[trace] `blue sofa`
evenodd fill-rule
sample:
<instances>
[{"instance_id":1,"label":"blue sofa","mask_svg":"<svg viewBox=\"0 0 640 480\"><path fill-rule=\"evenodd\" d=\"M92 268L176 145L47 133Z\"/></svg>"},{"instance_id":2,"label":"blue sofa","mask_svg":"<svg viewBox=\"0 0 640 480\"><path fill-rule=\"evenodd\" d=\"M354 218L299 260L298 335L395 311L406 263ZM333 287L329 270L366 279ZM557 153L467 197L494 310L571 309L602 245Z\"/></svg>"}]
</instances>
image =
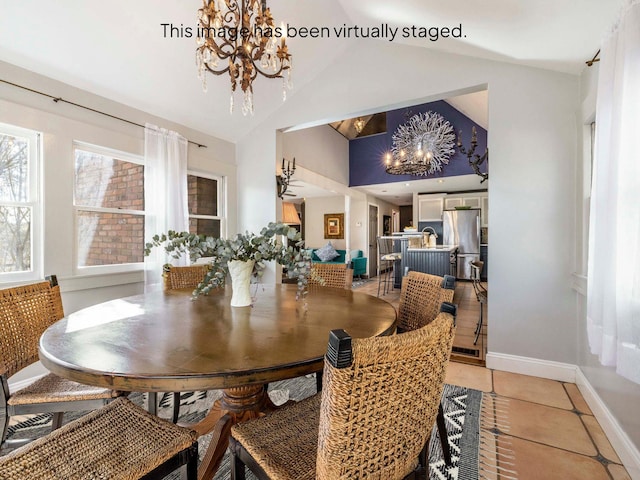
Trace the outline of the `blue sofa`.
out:
<instances>
[{"instance_id":1,"label":"blue sofa","mask_svg":"<svg viewBox=\"0 0 640 480\"><path fill-rule=\"evenodd\" d=\"M367 275L367 258L363 256L362 250L351 250L351 263L350 268L353 268L354 272L353 273L354 277L357 276ZM315 254L316 248L314 248L311 255L313 263L330 263L341 264L346 263L346 250L342 249L336 249L336 251L339 255L331 261L325 262L319 259Z\"/></svg>"}]
</instances>

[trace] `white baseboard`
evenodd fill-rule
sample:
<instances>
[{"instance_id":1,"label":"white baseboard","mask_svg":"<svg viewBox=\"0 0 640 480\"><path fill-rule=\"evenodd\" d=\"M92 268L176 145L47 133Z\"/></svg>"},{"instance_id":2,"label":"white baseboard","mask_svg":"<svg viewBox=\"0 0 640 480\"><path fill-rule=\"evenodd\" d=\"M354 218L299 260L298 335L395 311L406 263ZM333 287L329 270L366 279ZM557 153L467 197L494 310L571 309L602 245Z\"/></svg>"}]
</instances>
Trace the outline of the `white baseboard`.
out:
<instances>
[{"instance_id":1,"label":"white baseboard","mask_svg":"<svg viewBox=\"0 0 640 480\"><path fill-rule=\"evenodd\" d=\"M575 365L507 354L489 352L486 357L486 364L487 368L543 378L572 383L576 383L576 372L577 368Z\"/></svg>"},{"instance_id":2,"label":"white baseboard","mask_svg":"<svg viewBox=\"0 0 640 480\"><path fill-rule=\"evenodd\" d=\"M632 479L636 480L640 480L640 452L622 428L583 373L581 369L577 368L576 383L584 398L626 469Z\"/></svg>"},{"instance_id":3,"label":"white baseboard","mask_svg":"<svg viewBox=\"0 0 640 480\"><path fill-rule=\"evenodd\" d=\"M25 387L31 384L37 380L47 375L46 373L34 376L15 382L9 382L9 388L10 392L14 392L20 390Z\"/></svg>"},{"instance_id":4,"label":"white baseboard","mask_svg":"<svg viewBox=\"0 0 640 480\"><path fill-rule=\"evenodd\" d=\"M486 357L486 366L491 369L539 377L576 384L592 412L605 433L615 451L632 479L640 480L640 452L622 428L579 367L575 365L499 353L488 353Z\"/></svg>"}]
</instances>

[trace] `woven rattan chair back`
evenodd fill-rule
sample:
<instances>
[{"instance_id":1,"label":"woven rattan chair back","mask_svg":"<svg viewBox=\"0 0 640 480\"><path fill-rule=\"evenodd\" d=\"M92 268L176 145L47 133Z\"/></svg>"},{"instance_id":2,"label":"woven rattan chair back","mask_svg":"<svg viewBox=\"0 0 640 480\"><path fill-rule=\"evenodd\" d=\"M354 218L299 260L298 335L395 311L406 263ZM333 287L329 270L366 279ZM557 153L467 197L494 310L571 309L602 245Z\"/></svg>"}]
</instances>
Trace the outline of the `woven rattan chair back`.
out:
<instances>
[{"instance_id":1,"label":"woven rattan chair back","mask_svg":"<svg viewBox=\"0 0 640 480\"><path fill-rule=\"evenodd\" d=\"M320 286L347 289L352 289L353 274L353 270L348 268L346 264L332 264L314 263L311 268L311 273L308 280L308 284L311 286ZM323 282L321 284L320 278Z\"/></svg>"},{"instance_id":2,"label":"woven rattan chair back","mask_svg":"<svg viewBox=\"0 0 640 480\"><path fill-rule=\"evenodd\" d=\"M419 455L427 441L436 419L454 335L453 316L447 313L442 313L426 327L399 335L352 340L353 361L350 367L339 369L325 361L320 417L316 471L318 479L359 478L402 479L415 469Z\"/></svg>"},{"instance_id":3,"label":"woven rattan chair back","mask_svg":"<svg viewBox=\"0 0 640 480\"><path fill-rule=\"evenodd\" d=\"M9 418L14 415L53 412L52 430L61 426L64 411L85 411L102 407L121 393L103 388L91 387L63 379L52 374L48 374L14 393L9 390L8 378L24 368L39 360L38 349L40 337L48 327L64 316L63 307L59 287L55 276L50 276L47 281L0 290L0 444L5 442L8 431ZM30 438L10 441L16 445L28 442Z\"/></svg>"},{"instance_id":4,"label":"woven rattan chair back","mask_svg":"<svg viewBox=\"0 0 640 480\"><path fill-rule=\"evenodd\" d=\"M72 421L56 431L38 439L0 458L0 480L46 479L51 480L74 480L97 479L123 480L146 479L162 479L182 465L187 465L187 479L193 480L197 479L197 432L177 426L150 414L125 398L119 398L110 404Z\"/></svg>"},{"instance_id":5,"label":"woven rattan chair back","mask_svg":"<svg viewBox=\"0 0 640 480\"><path fill-rule=\"evenodd\" d=\"M439 276L414 271L410 271L403 279L402 283L398 316L398 331L406 331L415 330L428 324L434 320L439 312L440 305L444 302L452 302L454 294L454 288L447 288L443 287L444 278Z\"/></svg>"},{"instance_id":6,"label":"woven rattan chair back","mask_svg":"<svg viewBox=\"0 0 640 480\"><path fill-rule=\"evenodd\" d=\"M194 265L192 266L165 266L163 271L164 283L164 289L169 290L185 288L195 288L204 278L209 269L209 265Z\"/></svg>"},{"instance_id":7,"label":"woven rattan chair back","mask_svg":"<svg viewBox=\"0 0 640 480\"><path fill-rule=\"evenodd\" d=\"M52 286L48 280L43 282L0 290L0 373L9 377L38 360L38 345L40 336L50 325L65 316L58 285Z\"/></svg>"}]
</instances>

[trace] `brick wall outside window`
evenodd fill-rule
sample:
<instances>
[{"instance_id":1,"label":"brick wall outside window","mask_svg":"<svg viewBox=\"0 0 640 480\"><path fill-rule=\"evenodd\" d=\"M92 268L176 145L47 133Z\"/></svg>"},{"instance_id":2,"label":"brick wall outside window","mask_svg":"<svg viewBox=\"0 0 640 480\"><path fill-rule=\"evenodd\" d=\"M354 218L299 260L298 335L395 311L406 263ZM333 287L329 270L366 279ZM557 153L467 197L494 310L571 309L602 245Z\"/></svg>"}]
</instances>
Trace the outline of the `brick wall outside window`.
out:
<instances>
[{"instance_id":1,"label":"brick wall outside window","mask_svg":"<svg viewBox=\"0 0 640 480\"><path fill-rule=\"evenodd\" d=\"M76 178L75 203L77 207L78 255L78 267L143 262L144 228L144 214L101 212L82 210L82 207L105 208L144 211L144 167L139 164L120 160L89 152L76 150Z\"/></svg>"},{"instance_id":2,"label":"brick wall outside window","mask_svg":"<svg viewBox=\"0 0 640 480\"><path fill-rule=\"evenodd\" d=\"M188 187L188 207L190 215L195 215L218 216L218 180L206 178L193 175L188 175L187 179ZM211 218L189 218L189 232L204 235L216 237L220 237L220 220Z\"/></svg>"}]
</instances>

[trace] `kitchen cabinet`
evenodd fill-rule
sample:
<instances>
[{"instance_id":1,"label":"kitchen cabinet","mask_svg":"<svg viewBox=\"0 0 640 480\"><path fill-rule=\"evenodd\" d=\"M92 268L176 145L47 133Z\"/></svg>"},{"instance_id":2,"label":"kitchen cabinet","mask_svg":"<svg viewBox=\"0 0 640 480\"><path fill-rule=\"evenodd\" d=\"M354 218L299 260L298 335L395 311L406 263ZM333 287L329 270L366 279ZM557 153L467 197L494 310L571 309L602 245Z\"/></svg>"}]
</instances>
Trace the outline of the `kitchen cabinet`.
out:
<instances>
[{"instance_id":1,"label":"kitchen cabinet","mask_svg":"<svg viewBox=\"0 0 640 480\"><path fill-rule=\"evenodd\" d=\"M461 200L463 200L463 206L468 206L472 208L481 208L481 204L480 197L472 196L474 197L465 197Z\"/></svg>"},{"instance_id":2,"label":"kitchen cabinet","mask_svg":"<svg viewBox=\"0 0 640 480\"><path fill-rule=\"evenodd\" d=\"M457 207L463 206L463 201L462 197L454 197L446 196L444 202L444 208L448 210L455 209L453 208Z\"/></svg>"},{"instance_id":3,"label":"kitchen cabinet","mask_svg":"<svg viewBox=\"0 0 640 480\"><path fill-rule=\"evenodd\" d=\"M472 192L474 193L456 194L447 194L444 200L444 210L450 210L455 208L464 206L472 208L477 208L481 210L481 227L488 227L488 192Z\"/></svg>"},{"instance_id":4,"label":"kitchen cabinet","mask_svg":"<svg viewBox=\"0 0 640 480\"><path fill-rule=\"evenodd\" d=\"M442 213L444 205L444 194L425 194L421 195L418 195L418 222L431 221L442 221Z\"/></svg>"}]
</instances>

